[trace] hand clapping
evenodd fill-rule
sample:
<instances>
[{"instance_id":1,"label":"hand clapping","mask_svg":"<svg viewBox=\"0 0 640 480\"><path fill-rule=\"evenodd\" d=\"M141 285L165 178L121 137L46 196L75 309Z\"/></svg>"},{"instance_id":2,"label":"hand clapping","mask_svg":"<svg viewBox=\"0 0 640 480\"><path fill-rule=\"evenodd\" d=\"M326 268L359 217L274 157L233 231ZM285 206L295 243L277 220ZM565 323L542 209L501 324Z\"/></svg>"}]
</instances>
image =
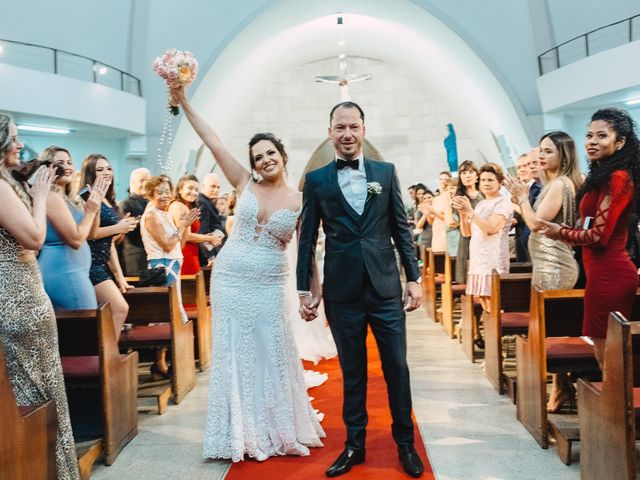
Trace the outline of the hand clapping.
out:
<instances>
[{"instance_id":1,"label":"hand clapping","mask_svg":"<svg viewBox=\"0 0 640 480\"><path fill-rule=\"evenodd\" d=\"M513 203L520 204L524 200L528 199L528 195L529 187L520 180L507 174L503 180L503 184L508 191L511 195Z\"/></svg>"},{"instance_id":2,"label":"hand clapping","mask_svg":"<svg viewBox=\"0 0 640 480\"><path fill-rule=\"evenodd\" d=\"M25 185L25 189L34 201L39 200L45 202L52 185L57 177L55 174L56 165L44 166L39 167L35 174L33 186Z\"/></svg>"},{"instance_id":3,"label":"hand clapping","mask_svg":"<svg viewBox=\"0 0 640 480\"><path fill-rule=\"evenodd\" d=\"M463 195L459 195L452 198L452 204L453 208L454 208L460 212L469 213L473 211L469 198Z\"/></svg>"},{"instance_id":4,"label":"hand clapping","mask_svg":"<svg viewBox=\"0 0 640 480\"><path fill-rule=\"evenodd\" d=\"M118 233L125 234L130 232L134 230L137 226L139 222L139 218L135 217L132 217L130 213L128 213L115 225L118 229Z\"/></svg>"}]
</instances>

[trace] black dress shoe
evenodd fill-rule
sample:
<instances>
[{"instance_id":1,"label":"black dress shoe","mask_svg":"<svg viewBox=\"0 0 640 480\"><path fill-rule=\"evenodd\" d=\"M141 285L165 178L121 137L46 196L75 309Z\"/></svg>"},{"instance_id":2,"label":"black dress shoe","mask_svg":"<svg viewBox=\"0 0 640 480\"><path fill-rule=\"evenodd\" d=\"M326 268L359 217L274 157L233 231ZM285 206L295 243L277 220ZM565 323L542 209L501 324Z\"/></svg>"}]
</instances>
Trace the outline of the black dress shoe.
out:
<instances>
[{"instance_id":1,"label":"black dress shoe","mask_svg":"<svg viewBox=\"0 0 640 480\"><path fill-rule=\"evenodd\" d=\"M345 448L345 449L331 466L325 472L327 477L335 477L349 472L354 465L364 463L365 459L365 449L359 449Z\"/></svg>"},{"instance_id":2,"label":"black dress shoe","mask_svg":"<svg viewBox=\"0 0 640 480\"><path fill-rule=\"evenodd\" d=\"M418 454L413 445L409 446L399 446L398 449L399 458L403 466L406 473L415 478L417 478L421 476L424 470L424 466L423 463L419 457Z\"/></svg>"}]
</instances>

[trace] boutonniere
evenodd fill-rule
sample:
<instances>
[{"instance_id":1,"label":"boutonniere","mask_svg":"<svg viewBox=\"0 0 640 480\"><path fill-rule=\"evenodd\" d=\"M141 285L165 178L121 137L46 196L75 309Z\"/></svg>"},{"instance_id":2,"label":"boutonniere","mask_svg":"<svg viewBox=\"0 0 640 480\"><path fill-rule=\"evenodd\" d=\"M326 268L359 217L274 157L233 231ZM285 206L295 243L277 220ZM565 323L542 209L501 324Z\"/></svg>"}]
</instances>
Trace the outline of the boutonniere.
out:
<instances>
[{"instance_id":1,"label":"boutonniere","mask_svg":"<svg viewBox=\"0 0 640 480\"><path fill-rule=\"evenodd\" d=\"M374 196L375 196L379 195L382 191L382 186L377 182L368 182L367 185L367 200L368 200Z\"/></svg>"}]
</instances>

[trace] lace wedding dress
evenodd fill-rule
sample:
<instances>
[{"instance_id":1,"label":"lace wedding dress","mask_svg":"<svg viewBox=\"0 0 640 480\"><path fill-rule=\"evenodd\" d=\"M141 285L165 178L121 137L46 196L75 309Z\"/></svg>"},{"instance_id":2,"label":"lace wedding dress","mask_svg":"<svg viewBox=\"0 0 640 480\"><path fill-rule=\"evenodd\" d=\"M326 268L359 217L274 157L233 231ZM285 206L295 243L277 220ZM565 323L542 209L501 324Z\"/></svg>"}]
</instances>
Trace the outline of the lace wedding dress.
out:
<instances>
[{"instance_id":1,"label":"lace wedding dress","mask_svg":"<svg viewBox=\"0 0 640 480\"><path fill-rule=\"evenodd\" d=\"M286 249L294 233L300 211L282 209L275 211L265 225L258 224L259 201L248 184L236 207L234 228L216 260L211 279L211 294L213 313L213 361L210 380L207 419L203 443L203 456L209 458L227 458L237 462L247 456L261 460L277 455L309 455L309 447L320 447L325 435L307 395L301 361L292 335L289 319L289 303L286 286L288 271Z\"/></svg>"}]
</instances>

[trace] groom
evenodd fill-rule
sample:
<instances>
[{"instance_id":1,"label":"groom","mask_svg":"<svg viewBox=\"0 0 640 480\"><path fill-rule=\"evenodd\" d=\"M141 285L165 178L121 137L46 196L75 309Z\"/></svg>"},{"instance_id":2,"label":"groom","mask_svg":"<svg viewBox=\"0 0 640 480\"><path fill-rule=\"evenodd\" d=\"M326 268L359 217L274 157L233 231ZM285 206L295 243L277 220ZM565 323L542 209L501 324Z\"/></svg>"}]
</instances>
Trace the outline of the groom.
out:
<instances>
[{"instance_id":1,"label":"groom","mask_svg":"<svg viewBox=\"0 0 640 480\"><path fill-rule=\"evenodd\" d=\"M300 312L305 321L315 318L321 294L310 282L319 225L321 221L326 236L323 298L327 317L337 347L344 380L343 420L347 429L347 439L344 451L325 473L330 477L341 475L365 460L367 365L366 343L367 325L371 328L377 343L387 386L392 418L392 432L404 470L413 477L420 477L424 467L414 447L414 427L411 416L411 394L406 352L405 312L418 308L421 303L420 275L415 256L395 169L393 164L368 160L363 157L362 148L365 133L364 111L354 102L342 102L334 107L330 114L329 135L337 152L335 161L306 175L297 267L297 282L300 299ZM397 248L407 276L406 288L403 296L395 255Z\"/></svg>"}]
</instances>

